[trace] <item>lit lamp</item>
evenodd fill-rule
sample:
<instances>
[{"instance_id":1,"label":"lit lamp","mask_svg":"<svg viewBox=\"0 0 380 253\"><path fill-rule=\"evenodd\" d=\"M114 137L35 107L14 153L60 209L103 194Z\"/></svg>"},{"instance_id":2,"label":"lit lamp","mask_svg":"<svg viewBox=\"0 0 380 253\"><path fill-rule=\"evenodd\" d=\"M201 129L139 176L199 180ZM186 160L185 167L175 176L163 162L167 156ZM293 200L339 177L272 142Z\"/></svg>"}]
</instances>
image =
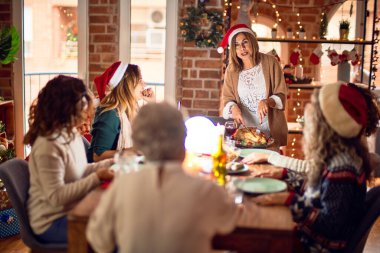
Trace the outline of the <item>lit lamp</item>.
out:
<instances>
[{"instance_id":1,"label":"lit lamp","mask_svg":"<svg viewBox=\"0 0 380 253\"><path fill-rule=\"evenodd\" d=\"M212 122L208 119L204 117L200 116L196 116L186 120L185 124L187 129L187 136L185 142L185 147L187 151L200 154L212 154L212 153L217 145L217 133L216 128Z\"/></svg>"},{"instance_id":2,"label":"lit lamp","mask_svg":"<svg viewBox=\"0 0 380 253\"><path fill-rule=\"evenodd\" d=\"M185 124L187 129L187 136L185 142L185 147L187 151L185 160L183 166L188 173L192 174L196 174L200 171L211 172L212 166L211 155L217 146L217 133L216 128L210 120L204 117L200 116L196 116L186 120Z\"/></svg>"}]
</instances>

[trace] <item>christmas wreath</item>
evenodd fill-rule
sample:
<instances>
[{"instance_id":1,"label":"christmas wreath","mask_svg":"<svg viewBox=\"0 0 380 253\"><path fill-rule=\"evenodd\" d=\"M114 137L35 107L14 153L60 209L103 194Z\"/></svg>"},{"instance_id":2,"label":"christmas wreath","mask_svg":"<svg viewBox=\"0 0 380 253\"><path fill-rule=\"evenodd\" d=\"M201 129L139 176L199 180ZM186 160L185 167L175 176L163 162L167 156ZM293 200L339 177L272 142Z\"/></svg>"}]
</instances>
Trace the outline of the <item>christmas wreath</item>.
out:
<instances>
[{"instance_id":1,"label":"christmas wreath","mask_svg":"<svg viewBox=\"0 0 380 253\"><path fill-rule=\"evenodd\" d=\"M223 37L223 27L224 27L222 15L220 12L212 10L206 10L204 4L200 2L197 8L195 7L191 7L187 8L187 17L181 19L180 22L181 35L184 37L186 42L195 41L195 45L198 47L212 47L216 48ZM208 29L201 29L206 28Z\"/></svg>"}]
</instances>

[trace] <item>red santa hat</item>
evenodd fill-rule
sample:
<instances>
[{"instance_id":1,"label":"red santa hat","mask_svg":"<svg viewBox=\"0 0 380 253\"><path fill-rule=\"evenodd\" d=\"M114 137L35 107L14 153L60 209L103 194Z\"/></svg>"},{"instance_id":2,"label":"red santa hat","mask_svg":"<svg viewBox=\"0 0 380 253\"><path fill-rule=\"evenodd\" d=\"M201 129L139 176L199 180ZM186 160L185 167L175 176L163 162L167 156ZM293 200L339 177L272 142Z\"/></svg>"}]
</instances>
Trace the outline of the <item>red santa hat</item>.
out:
<instances>
[{"instance_id":1,"label":"red santa hat","mask_svg":"<svg viewBox=\"0 0 380 253\"><path fill-rule=\"evenodd\" d=\"M246 32L252 34L253 36L257 36L255 34L247 25L243 24L237 24L229 28L229 29L224 36L222 41L221 41L220 45L217 50L219 54L220 53L223 53L224 49L227 45L227 44L230 45L233 37L237 34L241 32Z\"/></svg>"},{"instance_id":2,"label":"red santa hat","mask_svg":"<svg viewBox=\"0 0 380 253\"><path fill-rule=\"evenodd\" d=\"M107 84L111 86L111 88L115 88L122 79L127 69L128 65L127 63L124 63L120 61L114 63L101 74L94 79L95 84L99 97L100 101L104 98Z\"/></svg>"},{"instance_id":3,"label":"red santa hat","mask_svg":"<svg viewBox=\"0 0 380 253\"><path fill-rule=\"evenodd\" d=\"M319 101L323 116L324 116L328 124L336 133L345 138L352 138L358 136L367 123L367 104L362 94L355 88L343 83L325 84L320 90L319 97Z\"/></svg>"}]
</instances>

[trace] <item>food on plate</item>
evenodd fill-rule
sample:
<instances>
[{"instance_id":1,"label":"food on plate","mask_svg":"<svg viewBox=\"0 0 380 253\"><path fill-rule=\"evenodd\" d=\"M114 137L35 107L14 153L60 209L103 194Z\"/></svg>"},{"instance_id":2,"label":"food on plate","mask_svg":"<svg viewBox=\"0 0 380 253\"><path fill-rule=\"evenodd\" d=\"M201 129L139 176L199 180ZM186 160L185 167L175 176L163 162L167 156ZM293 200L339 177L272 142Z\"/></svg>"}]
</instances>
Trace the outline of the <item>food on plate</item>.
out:
<instances>
[{"instance_id":1,"label":"food on plate","mask_svg":"<svg viewBox=\"0 0 380 253\"><path fill-rule=\"evenodd\" d=\"M259 131L256 131L256 128L252 127L249 127L245 128L241 128L236 131L233 137L235 139L234 140L243 142L248 146L250 146L258 144L264 145L267 144L267 141L264 133Z\"/></svg>"},{"instance_id":2,"label":"food on plate","mask_svg":"<svg viewBox=\"0 0 380 253\"><path fill-rule=\"evenodd\" d=\"M242 163L234 162L230 162L226 164L226 169L229 170L236 171L244 168L244 164Z\"/></svg>"}]
</instances>

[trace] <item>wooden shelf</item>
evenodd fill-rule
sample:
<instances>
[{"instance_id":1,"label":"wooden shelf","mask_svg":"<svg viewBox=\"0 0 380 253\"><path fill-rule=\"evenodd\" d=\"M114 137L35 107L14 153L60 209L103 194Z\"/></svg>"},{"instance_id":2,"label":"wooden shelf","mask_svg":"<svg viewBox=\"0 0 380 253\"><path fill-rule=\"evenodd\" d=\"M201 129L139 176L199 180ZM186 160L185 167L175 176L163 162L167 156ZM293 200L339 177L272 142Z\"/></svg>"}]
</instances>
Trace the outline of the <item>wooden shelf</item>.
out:
<instances>
[{"instance_id":1,"label":"wooden shelf","mask_svg":"<svg viewBox=\"0 0 380 253\"><path fill-rule=\"evenodd\" d=\"M333 44L351 44L370 45L375 43L373 41L357 40L334 40L308 39L301 40L299 39L283 39L279 38L275 39L269 38L264 38L260 37L256 39L259 41L266 42L281 42L300 43L314 43Z\"/></svg>"}]
</instances>

